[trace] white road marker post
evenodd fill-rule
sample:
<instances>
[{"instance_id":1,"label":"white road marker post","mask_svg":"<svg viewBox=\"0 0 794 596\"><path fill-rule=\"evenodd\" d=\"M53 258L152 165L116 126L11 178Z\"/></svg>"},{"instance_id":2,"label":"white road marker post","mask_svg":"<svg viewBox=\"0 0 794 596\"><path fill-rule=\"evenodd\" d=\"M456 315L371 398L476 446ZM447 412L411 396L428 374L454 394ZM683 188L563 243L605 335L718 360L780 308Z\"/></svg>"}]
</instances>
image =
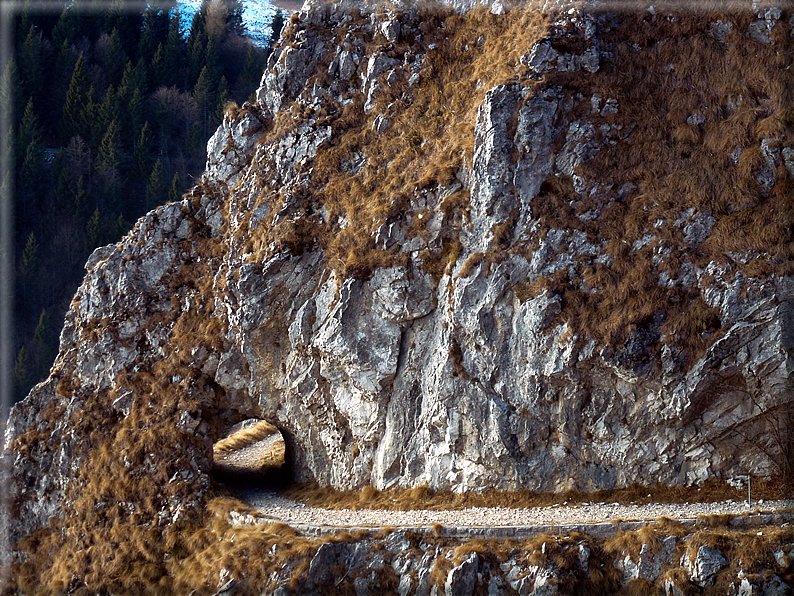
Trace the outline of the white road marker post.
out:
<instances>
[{"instance_id":1,"label":"white road marker post","mask_svg":"<svg viewBox=\"0 0 794 596\"><path fill-rule=\"evenodd\" d=\"M747 482L747 495L748 493L747 504L748 510L751 509L751 478L749 474L745 474L747 475L739 475L739 478L746 478Z\"/></svg>"}]
</instances>

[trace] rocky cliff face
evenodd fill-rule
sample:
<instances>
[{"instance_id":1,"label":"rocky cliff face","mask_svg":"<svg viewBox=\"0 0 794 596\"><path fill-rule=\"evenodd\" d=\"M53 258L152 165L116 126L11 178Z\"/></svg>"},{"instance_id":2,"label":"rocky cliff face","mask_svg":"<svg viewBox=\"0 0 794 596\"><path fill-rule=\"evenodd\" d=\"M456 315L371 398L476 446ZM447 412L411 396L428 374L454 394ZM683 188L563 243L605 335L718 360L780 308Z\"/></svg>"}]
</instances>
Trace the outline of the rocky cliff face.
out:
<instances>
[{"instance_id":1,"label":"rocky cliff face","mask_svg":"<svg viewBox=\"0 0 794 596\"><path fill-rule=\"evenodd\" d=\"M255 104L231 109L208 146L207 173L187 197L147 214L119 244L96 250L64 324L60 352L50 378L14 409L6 437L18 538L38 528L139 527L147 515L178 544L181 525L202 518L214 439L244 417L266 418L283 432L293 476L341 488L427 485L459 491L486 489L587 490L659 482L681 486L748 473L766 475L790 471L794 330L791 271L794 155L790 101L793 22L774 4L755 3L733 13L675 13L652 7L637 13L560 6L495 5L470 12L407 8L316 6L293 17L269 62Z\"/></svg>"}]
</instances>

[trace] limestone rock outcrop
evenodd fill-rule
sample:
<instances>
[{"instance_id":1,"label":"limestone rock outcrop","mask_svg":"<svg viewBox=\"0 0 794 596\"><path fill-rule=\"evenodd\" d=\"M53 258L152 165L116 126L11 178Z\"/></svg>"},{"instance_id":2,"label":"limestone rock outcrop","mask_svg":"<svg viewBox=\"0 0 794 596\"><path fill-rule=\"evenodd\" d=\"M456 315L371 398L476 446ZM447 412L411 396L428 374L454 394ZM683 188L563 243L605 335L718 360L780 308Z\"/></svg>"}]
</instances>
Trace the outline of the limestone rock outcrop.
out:
<instances>
[{"instance_id":1,"label":"limestone rock outcrop","mask_svg":"<svg viewBox=\"0 0 794 596\"><path fill-rule=\"evenodd\" d=\"M152 500L168 524L200 509L209 489L212 441L245 417L269 420L282 432L293 477L341 488L419 486L456 490L595 490L638 484L688 485L743 474L768 475L785 472L794 364L794 288L790 265L792 197L788 157L794 147L781 78L791 76L779 47L791 48L786 14L772 14L748 33L740 15L730 29L690 15L612 13L605 9L538 11L455 5L462 12L323 4L296 14L271 57L255 102L229 114L211 141L203 180L181 201L151 211L119 244L96 250L64 324L58 356L50 377L13 410L5 441L17 518L13 538L27 535L84 498L101 502L104 489L92 483L102 461L135 485L168 486ZM719 79L707 60L725 60L724 75L757 51L758 84ZM95 488L77 495L79 482Z\"/></svg>"}]
</instances>

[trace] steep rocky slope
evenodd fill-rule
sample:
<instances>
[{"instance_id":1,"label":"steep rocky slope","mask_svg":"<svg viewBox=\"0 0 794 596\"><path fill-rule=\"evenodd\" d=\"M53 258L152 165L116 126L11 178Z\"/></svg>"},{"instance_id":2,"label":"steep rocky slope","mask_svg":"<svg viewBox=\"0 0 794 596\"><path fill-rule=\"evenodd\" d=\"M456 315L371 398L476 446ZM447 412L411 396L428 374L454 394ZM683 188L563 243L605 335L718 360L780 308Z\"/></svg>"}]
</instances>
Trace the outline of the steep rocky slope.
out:
<instances>
[{"instance_id":1,"label":"steep rocky slope","mask_svg":"<svg viewBox=\"0 0 794 596\"><path fill-rule=\"evenodd\" d=\"M318 5L293 17L272 57L254 105L232 106L208 147L207 172L185 199L149 213L120 244L96 250L64 324L60 353L49 378L14 409L5 439L15 520L11 535L25 554L19 577L41 573L53 585L93 586L110 579L139 586L175 581L172 567L204 544L190 532L207 532L212 442L242 418L266 418L283 433L294 478L346 488L426 485L460 491L485 489L584 490L653 483L686 485L743 474L790 474L794 330L791 274L794 166L792 12L758 1L730 12L709 5L694 13L663 4L627 11L606 4L584 9L552 3L508 6L498 3L459 14L437 7Z\"/></svg>"}]
</instances>

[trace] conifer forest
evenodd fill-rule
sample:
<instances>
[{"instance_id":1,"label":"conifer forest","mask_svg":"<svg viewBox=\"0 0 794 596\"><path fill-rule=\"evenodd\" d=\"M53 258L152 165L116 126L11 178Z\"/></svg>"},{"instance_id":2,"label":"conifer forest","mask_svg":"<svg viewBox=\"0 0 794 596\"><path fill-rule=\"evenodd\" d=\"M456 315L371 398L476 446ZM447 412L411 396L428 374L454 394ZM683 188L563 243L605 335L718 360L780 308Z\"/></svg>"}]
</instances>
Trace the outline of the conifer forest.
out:
<instances>
[{"instance_id":1,"label":"conifer forest","mask_svg":"<svg viewBox=\"0 0 794 596\"><path fill-rule=\"evenodd\" d=\"M71 298L84 275L83 264L95 248L119 240L142 214L163 203L179 199L204 169L207 139L214 133L229 103L249 100L257 87L272 44L283 24L281 12L276 15L270 47L258 47L247 37L240 3L235 0L205 0L186 31L176 5L153 2L137 13L120 1L75 0L63 3L62 12L36 10L35 0L29 0L13 13L13 50L2 71L0 102L9 117L9 136L5 141L12 172L1 188L13 202L13 289L14 401L22 399L33 385L46 377L58 349L58 333Z\"/></svg>"}]
</instances>

